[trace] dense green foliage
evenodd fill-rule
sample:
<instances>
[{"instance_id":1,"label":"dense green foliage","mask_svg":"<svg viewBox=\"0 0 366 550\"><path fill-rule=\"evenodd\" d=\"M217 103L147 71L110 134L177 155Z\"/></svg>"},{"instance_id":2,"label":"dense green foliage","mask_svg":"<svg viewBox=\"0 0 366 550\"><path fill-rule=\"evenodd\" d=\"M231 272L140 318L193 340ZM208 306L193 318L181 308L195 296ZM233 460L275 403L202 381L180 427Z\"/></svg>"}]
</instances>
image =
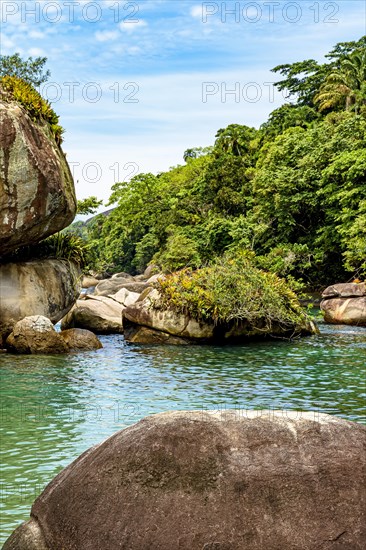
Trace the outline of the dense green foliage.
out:
<instances>
[{"instance_id":1,"label":"dense green foliage","mask_svg":"<svg viewBox=\"0 0 366 550\"><path fill-rule=\"evenodd\" d=\"M21 247L6 256L0 257L0 261L4 263L13 262L23 262L35 260L50 259L68 260L77 264L82 268L86 266L87 260L87 246L84 241L77 236L72 234L57 233L34 245L30 245Z\"/></svg>"},{"instance_id":2,"label":"dense green foliage","mask_svg":"<svg viewBox=\"0 0 366 550\"><path fill-rule=\"evenodd\" d=\"M157 283L161 296L161 307L168 306L180 313L188 314L197 320L212 321L216 324L245 321L255 327L270 331L274 325L280 325L284 328L304 325L307 317L299 303L296 296L283 279L278 278L275 274L265 272L254 267L251 261L244 253L235 257L225 256L209 266L194 271L186 269L170 275Z\"/></svg>"},{"instance_id":3,"label":"dense green foliage","mask_svg":"<svg viewBox=\"0 0 366 550\"><path fill-rule=\"evenodd\" d=\"M43 69L48 59L45 57L35 57L37 58L30 57L25 60L20 57L19 53L17 53L8 56L0 55L0 77L7 76L11 76L19 78L33 86L37 87L46 82L50 76L50 71Z\"/></svg>"},{"instance_id":4,"label":"dense green foliage","mask_svg":"<svg viewBox=\"0 0 366 550\"><path fill-rule=\"evenodd\" d=\"M281 66L273 69L285 78L277 86L297 95L297 101L274 110L259 130L235 123L217 132L214 147L187 149L184 154L185 163L160 174L138 174L130 182L114 184L109 204L116 206L106 215L96 216L85 224L78 222L70 229L87 238L90 248L90 268L140 272L151 262L158 264L165 272L205 266L227 253L240 255L244 250L257 267L284 277L292 284L301 281L314 288L366 274L366 95L365 84L366 42L364 37L357 42L338 44L328 56L331 62L320 65L312 60Z\"/></svg>"},{"instance_id":5,"label":"dense green foliage","mask_svg":"<svg viewBox=\"0 0 366 550\"><path fill-rule=\"evenodd\" d=\"M98 200L96 196L91 196L87 198L82 200L78 200L77 205L77 213L82 215L91 214L95 214L95 213L100 205L101 206L103 202L102 200Z\"/></svg>"},{"instance_id":6,"label":"dense green foliage","mask_svg":"<svg viewBox=\"0 0 366 550\"><path fill-rule=\"evenodd\" d=\"M330 61L326 63L320 64L312 59L294 63L277 66L272 70L285 78L275 83L279 90L286 90L289 96L296 96L298 105L303 106L314 106L316 102L315 100L321 89L329 83L334 85L333 90L337 90L345 101L350 90L338 88L339 78L333 79L331 75L340 74L345 75L349 70L349 65L354 65L355 57L363 57L365 52L366 44L366 35L357 41L338 43L325 57ZM351 92L354 87L358 88L357 81L349 82ZM357 72L359 77L362 73L362 64ZM332 103L329 108L339 105ZM341 100L340 105L344 104L346 102ZM361 101L364 105L365 97Z\"/></svg>"},{"instance_id":7,"label":"dense green foliage","mask_svg":"<svg viewBox=\"0 0 366 550\"><path fill-rule=\"evenodd\" d=\"M64 130L59 124L59 117L52 108L49 102L44 99L34 88L31 84L15 76L6 75L0 78L0 98L6 101L15 101L21 104L26 110L33 121L44 121L48 123L52 133L57 143L61 144Z\"/></svg>"}]
</instances>

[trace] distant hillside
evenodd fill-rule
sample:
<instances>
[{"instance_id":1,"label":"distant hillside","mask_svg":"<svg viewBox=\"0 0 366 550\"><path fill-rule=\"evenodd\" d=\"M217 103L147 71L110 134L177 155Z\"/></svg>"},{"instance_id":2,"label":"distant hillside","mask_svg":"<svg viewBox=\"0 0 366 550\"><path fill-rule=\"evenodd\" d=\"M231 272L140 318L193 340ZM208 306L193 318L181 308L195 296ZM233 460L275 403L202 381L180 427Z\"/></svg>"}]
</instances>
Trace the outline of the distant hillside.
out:
<instances>
[{"instance_id":1,"label":"distant hillside","mask_svg":"<svg viewBox=\"0 0 366 550\"><path fill-rule=\"evenodd\" d=\"M95 215L83 222L83 225L87 225L89 224L99 216L103 215L104 217L108 217L115 209L116 208L112 208L105 211Z\"/></svg>"}]
</instances>

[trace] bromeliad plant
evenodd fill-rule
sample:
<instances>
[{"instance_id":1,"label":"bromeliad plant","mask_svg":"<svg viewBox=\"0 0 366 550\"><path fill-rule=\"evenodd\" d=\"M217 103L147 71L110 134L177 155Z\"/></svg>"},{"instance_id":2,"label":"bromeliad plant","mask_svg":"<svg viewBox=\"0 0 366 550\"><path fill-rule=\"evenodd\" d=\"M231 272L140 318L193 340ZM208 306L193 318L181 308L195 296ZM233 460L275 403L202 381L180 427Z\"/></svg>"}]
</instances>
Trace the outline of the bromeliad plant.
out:
<instances>
[{"instance_id":1,"label":"bromeliad plant","mask_svg":"<svg viewBox=\"0 0 366 550\"><path fill-rule=\"evenodd\" d=\"M299 302L296 295L284 280L272 273L265 272L253 266L248 258L244 255L233 258L225 256L211 265L195 271L187 269L169 275L163 280L159 280L157 287L161 295L161 307L168 307L179 313L187 314L199 321L209 321L217 324L246 321L255 325L259 323L265 329L270 329L275 324L291 327L305 324L309 319Z\"/></svg>"},{"instance_id":2,"label":"bromeliad plant","mask_svg":"<svg viewBox=\"0 0 366 550\"><path fill-rule=\"evenodd\" d=\"M18 249L5 257L0 257L0 261L4 262L20 262L47 259L52 259L67 260L77 264L82 268L86 266L87 262L88 246L81 238L73 234L67 234L60 232L51 236L37 244L18 248Z\"/></svg>"},{"instance_id":3,"label":"bromeliad plant","mask_svg":"<svg viewBox=\"0 0 366 550\"><path fill-rule=\"evenodd\" d=\"M62 135L64 130L59 124L59 117L52 108L49 102L44 99L33 87L32 85L17 77L6 75L0 79L0 99L7 101L15 101L21 104L26 110L33 121L37 121L42 120L48 123L55 140L58 144L62 144ZM1 94L1 87L3 91Z\"/></svg>"}]
</instances>

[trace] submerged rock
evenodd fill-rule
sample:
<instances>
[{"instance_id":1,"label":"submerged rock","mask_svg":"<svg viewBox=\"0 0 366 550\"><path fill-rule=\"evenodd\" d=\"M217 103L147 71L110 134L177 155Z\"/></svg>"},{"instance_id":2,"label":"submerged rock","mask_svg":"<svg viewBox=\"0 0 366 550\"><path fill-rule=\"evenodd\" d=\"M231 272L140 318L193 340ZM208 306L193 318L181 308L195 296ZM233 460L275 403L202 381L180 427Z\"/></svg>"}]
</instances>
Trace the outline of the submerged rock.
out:
<instances>
[{"instance_id":1,"label":"submerged rock","mask_svg":"<svg viewBox=\"0 0 366 550\"><path fill-rule=\"evenodd\" d=\"M79 267L75 264L66 260L39 260L20 263L9 263L0 265L0 335L4 338L10 333L16 322L28 316L41 315L46 317L55 323L65 316L72 307L80 293L80 281L81 273Z\"/></svg>"},{"instance_id":2,"label":"submerged rock","mask_svg":"<svg viewBox=\"0 0 366 550\"><path fill-rule=\"evenodd\" d=\"M192 345L192 340L178 336L174 336L168 333L143 326L139 326L131 325L125 322L124 325L124 334L125 340L131 343L146 344L157 344L180 345Z\"/></svg>"},{"instance_id":3,"label":"submerged rock","mask_svg":"<svg viewBox=\"0 0 366 550\"><path fill-rule=\"evenodd\" d=\"M33 504L30 520L19 527L5 543L4 550L92 550L124 548L130 550L154 549L211 550L305 550L314 549L363 550L366 533L364 514L366 488L364 484L366 427L323 414L279 411L243 411L216 412L203 411L163 413L146 418L87 451L55 477Z\"/></svg>"},{"instance_id":4,"label":"submerged rock","mask_svg":"<svg viewBox=\"0 0 366 550\"><path fill-rule=\"evenodd\" d=\"M6 94L0 87L0 255L6 254L21 246L34 244L68 226L74 218L76 211L76 200L73 179L64 154L52 135L49 125L45 122L33 121L24 108L14 102L6 102Z\"/></svg>"},{"instance_id":5,"label":"submerged rock","mask_svg":"<svg viewBox=\"0 0 366 550\"><path fill-rule=\"evenodd\" d=\"M55 329L51 321L46 317L39 315L29 316L16 323L11 333L6 340L7 347L13 352L21 354L52 354L67 353L69 350L68 346L62 337Z\"/></svg>"},{"instance_id":6,"label":"submerged rock","mask_svg":"<svg viewBox=\"0 0 366 550\"><path fill-rule=\"evenodd\" d=\"M344 283L330 286L322 293L322 300L320 306L323 312L325 321L332 324L344 324L351 325L366 326L366 283Z\"/></svg>"}]
</instances>

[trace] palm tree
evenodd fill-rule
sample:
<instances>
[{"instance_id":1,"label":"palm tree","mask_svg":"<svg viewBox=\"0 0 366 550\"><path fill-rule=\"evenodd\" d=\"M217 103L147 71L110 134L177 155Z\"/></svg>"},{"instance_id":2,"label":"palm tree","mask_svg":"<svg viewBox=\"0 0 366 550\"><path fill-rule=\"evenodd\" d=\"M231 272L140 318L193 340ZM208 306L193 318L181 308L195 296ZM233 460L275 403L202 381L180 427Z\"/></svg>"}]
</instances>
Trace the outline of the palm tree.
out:
<instances>
[{"instance_id":1,"label":"palm tree","mask_svg":"<svg viewBox=\"0 0 366 550\"><path fill-rule=\"evenodd\" d=\"M343 107L347 110L353 110L357 113L360 107L366 104L366 50L364 51L357 51L341 61L340 67L328 75L324 83L314 98L314 102L318 104L320 113L325 110Z\"/></svg>"},{"instance_id":2,"label":"palm tree","mask_svg":"<svg viewBox=\"0 0 366 550\"><path fill-rule=\"evenodd\" d=\"M189 159L193 159L197 158L197 154L194 148L190 148L184 151L183 158L185 162L188 162Z\"/></svg>"},{"instance_id":3,"label":"palm tree","mask_svg":"<svg viewBox=\"0 0 366 550\"><path fill-rule=\"evenodd\" d=\"M227 128L218 130L216 137L217 138L215 144L216 148L220 149L226 153L231 153L235 156L242 156L248 152L250 140L255 137L255 130L249 127L237 124L230 124Z\"/></svg>"}]
</instances>

